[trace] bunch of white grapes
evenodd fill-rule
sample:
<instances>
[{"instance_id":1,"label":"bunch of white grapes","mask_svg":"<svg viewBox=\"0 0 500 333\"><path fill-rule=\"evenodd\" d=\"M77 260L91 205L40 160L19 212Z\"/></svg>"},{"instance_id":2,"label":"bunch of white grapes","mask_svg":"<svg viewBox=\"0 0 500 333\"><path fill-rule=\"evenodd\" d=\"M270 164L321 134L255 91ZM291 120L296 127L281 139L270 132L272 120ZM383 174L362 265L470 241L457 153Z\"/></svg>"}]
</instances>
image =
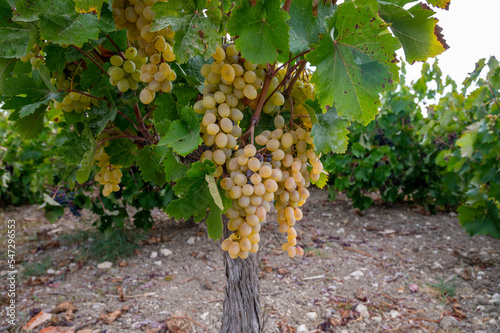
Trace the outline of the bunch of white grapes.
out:
<instances>
[{"instance_id":1,"label":"bunch of white grapes","mask_svg":"<svg viewBox=\"0 0 500 333\"><path fill-rule=\"evenodd\" d=\"M171 82L175 80L176 76L175 72L171 70L167 63L175 61L175 56L171 44L175 33L168 27L158 31L151 31L152 20L156 13L150 8L156 1L167 1L165 0L115 0L113 3L113 14L116 25L118 29L127 29L127 38L132 43L137 42L139 47L137 51L138 57L143 58L149 58L147 68L139 67L142 73L138 74L142 82L147 83L146 87L141 91L140 95L141 103L148 104L154 100L157 91L170 92L172 88Z\"/></svg>"},{"instance_id":2,"label":"bunch of white grapes","mask_svg":"<svg viewBox=\"0 0 500 333\"><path fill-rule=\"evenodd\" d=\"M141 72L140 68L147 62L147 58L142 58L138 56L137 48L133 47L129 47L124 53L124 55L113 55L110 59L111 66L107 71L110 77L110 81L111 85L116 86L120 92L125 92L129 90L137 90L139 82L141 82Z\"/></svg>"},{"instance_id":3,"label":"bunch of white grapes","mask_svg":"<svg viewBox=\"0 0 500 333\"><path fill-rule=\"evenodd\" d=\"M96 174L94 179L102 185L104 186L102 192L105 197L108 197L112 192L116 192L120 190L120 182L122 177L121 166L114 165L110 164L109 159L109 155L105 151L103 145L97 152L95 159L98 163L96 165L102 169Z\"/></svg>"}]
</instances>

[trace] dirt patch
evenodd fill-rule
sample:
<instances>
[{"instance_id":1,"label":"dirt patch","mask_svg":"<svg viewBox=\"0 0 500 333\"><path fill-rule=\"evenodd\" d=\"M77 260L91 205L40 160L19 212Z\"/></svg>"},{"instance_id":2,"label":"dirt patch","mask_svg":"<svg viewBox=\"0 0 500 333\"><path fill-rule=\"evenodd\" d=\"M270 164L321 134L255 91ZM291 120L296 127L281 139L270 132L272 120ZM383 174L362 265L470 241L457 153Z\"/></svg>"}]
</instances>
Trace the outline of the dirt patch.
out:
<instances>
[{"instance_id":1,"label":"dirt patch","mask_svg":"<svg viewBox=\"0 0 500 333\"><path fill-rule=\"evenodd\" d=\"M298 223L298 243L306 249L305 257L291 259L280 250L285 237L278 232L275 212L270 215L261 232L260 270L262 303L266 319L265 332L421 332L431 331L452 332L500 332L500 241L484 236L469 237L460 226L456 217L446 214L426 216L404 206L388 208L377 206L361 213L352 209L347 200L328 201L326 191L312 190L312 196L304 208L304 219ZM36 205L0 211L1 226L5 229L7 219L16 218L18 237L17 258L29 263L41 262L50 257L50 273L18 283L18 308L20 317L24 323L40 310L47 312L68 301L77 308L69 317L64 313L57 314L58 326L77 326L90 332L158 332L168 323L188 332L217 332L221 315L225 278L220 245L208 239L204 224L188 228L167 219L163 213L155 212L156 222L151 244L143 246L134 258L115 263L108 269L96 268L100 262L84 260L78 253L93 240L82 243L59 242L51 247L46 245L59 239L60 235L91 228L91 219L84 215L81 221L67 215L52 225L47 223ZM1 302L4 306L8 295L2 290ZM2 259L1 274L5 276L7 267ZM6 248L6 238L2 235L2 249Z\"/></svg>"}]
</instances>

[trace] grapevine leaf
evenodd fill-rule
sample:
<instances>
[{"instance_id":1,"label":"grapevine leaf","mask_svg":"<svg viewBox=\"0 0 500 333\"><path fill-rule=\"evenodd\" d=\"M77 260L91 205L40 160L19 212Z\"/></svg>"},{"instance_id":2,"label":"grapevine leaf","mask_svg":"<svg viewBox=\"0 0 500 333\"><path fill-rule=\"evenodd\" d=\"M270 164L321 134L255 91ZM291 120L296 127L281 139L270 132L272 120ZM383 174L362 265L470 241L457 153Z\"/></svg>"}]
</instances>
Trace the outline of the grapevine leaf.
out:
<instances>
[{"instance_id":1,"label":"grapevine leaf","mask_svg":"<svg viewBox=\"0 0 500 333\"><path fill-rule=\"evenodd\" d=\"M37 108L48 104L51 99L61 100L64 94L63 92L54 93L49 90L38 71L34 71L31 78L25 74L21 74L17 77L12 77L6 80L3 90L3 96L14 96L11 100L5 103L4 108L7 109L14 109L19 112L19 117L24 117L34 113ZM17 96L19 95L22 95L26 97Z\"/></svg>"},{"instance_id":2,"label":"grapevine leaf","mask_svg":"<svg viewBox=\"0 0 500 333\"><path fill-rule=\"evenodd\" d=\"M86 152L91 149L91 142L90 138L83 136L83 133L75 129L74 131L70 132L63 132L58 135L56 139L59 147L56 152L58 156L63 157L67 165L76 165L80 163L85 153Z\"/></svg>"},{"instance_id":3,"label":"grapevine leaf","mask_svg":"<svg viewBox=\"0 0 500 333\"><path fill-rule=\"evenodd\" d=\"M272 63L278 58L278 51L288 51L289 45L289 40L288 36L289 28L286 22L290 17L287 12L281 9L281 1L277 0L259 0L252 3L249 1L242 1L239 6L232 12L231 17L227 23L226 27L228 32L233 36L240 36L235 42L236 48L241 51L242 56L252 62L260 64Z\"/></svg>"},{"instance_id":4,"label":"grapevine leaf","mask_svg":"<svg viewBox=\"0 0 500 333\"><path fill-rule=\"evenodd\" d=\"M350 122L338 116L337 111L334 107L329 107L326 113L317 113L317 123L313 125L311 133L316 153L344 153L347 148L349 128ZM306 105L310 107L314 108L314 104L307 100Z\"/></svg>"},{"instance_id":5,"label":"grapevine leaf","mask_svg":"<svg viewBox=\"0 0 500 333\"><path fill-rule=\"evenodd\" d=\"M476 133L466 133L456 141L457 146L461 147L460 148L461 153L461 157L466 157L470 158L472 155L474 151L474 142L476 138Z\"/></svg>"},{"instance_id":6,"label":"grapevine leaf","mask_svg":"<svg viewBox=\"0 0 500 333\"><path fill-rule=\"evenodd\" d=\"M113 139L111 144L105 147L105 151L109 156L109 162L114 165L119 165L124 168L128 168L135 163L135 158L137 151L137 147L133 144L131 140L126 138L122 138L118 139Z\"/></svg>"},{"instance_id":7,"label":"grapevine leaf","mask_svg":"<svg viewBox=\"0 0 500 333\"><path fill-rule=\"evenodd\" d=\"M103 75L102 72L99 67L92 62L87 63L87 68L81 75L80 80L80 84L83 90L88 90L92 85L97 83L101 81ZM63 67L65 63L64 61L63 65Z\"/></svg>"},{"instance_id":8,"label":"grapevine leaf","mask_svg":"<svg viewBox=\"0 0 500 333\"><path fill-rule=\"evenodd\" d=\"M168 2L157 2L151 7L156 14L153 21L152 30L157 31L170 26L173 31L175 31L174 42L175 52L176 58L179 63L184 63L198 54L203 55L207 58L214 52L220 40L224 35L224 31L220 27L221 14L219 7L219 1L189 0L171 0Z\"/></svg>"},{"instance_id":9,"label":"grapevine leaf","mask_svg":"<svg viewBox=\"0 0 500 333\"><path fill-rule=\"evenodd\" d=\"M37 137L41 132L43 128L43 123L44 115L46 107L42 106L37 108L34 112L27 116L16 120L16 126L21 135L24 139L32 139Z\"/></svg>"},{"instance_id":10,"label":"grapevine leaf","mask_svg":"<svg viewBox=\"0 0 500 333\"><path fill-rule=\"evenodd\" d=\"M108 33L108 34L110 38L120 50L126 50L128 46L128 40L126 34L127 30L123 29L124 30L112 31ZM108 38L107 38L102 42L102 47L103 47L109 50L116 50L115 46L114 46Z\"/></svg>"},{"instance_id":11,"label":"grapevine leaf","mask_svg":"<svg viewBox=\"0 0 500 333\"><path fill-rule=\"evenodd\" d=\"M325 6L324 1L319 1L317 9L317 15L314 15L313 10L313 0L293 0L291 4L289 12L291 18L288 24L290 28L289 32L290 42L290 51L293 54L298 54L309 49L311 45L317 44L319 41L319 33L326 33L324 24L325 18L333 14L333 6Z\"/></svg>"},{"instance_id":12,"label":"grapevine leaf","mask_svg":"<svg viewBox=\"0 0 500 333\"><path fill-rule=\"evenodd\" d=\"M185 167L189 168L189 167L182 164L178 158L173 152L170 148L168 150L163 161L162 161L165 173L167 183L168 182L174 181L178 178L185 177L185 172L184 174L179 176L176 171L177 171L184 168Z\"/></svg>"},{"instance_id":13,"label":"grapevine leaf","mask_svg":"<svg viewBox=\"0 0 500 333\"><path fill-rule=\"evenodd\" d=\"M66 62L65 49L59 46L53 44L49 44L44 49L45 54L46 52L45 60L47 68L52 72L62 72L65 66Z\"/></svg>"},{"instance_id":14,"label":"grapevine leaf","mask_svg":"<svg viewBox=\"0 0 500 333\"><path fill-rule=\"evenodd\" d=\"M222 217L222 211L218 205L214 203L210 203L210 210L208 216L206 220L207 228L207 232L209 237L214 240L219 240L222 236L223 229L223 225L221 215Z\"/></svg>"},{"instance_id":15,"label":"grapevine leaf","mask_svg":"<svg viewBox=\"0 0 500 333\"><path fill-rule=\"evenodd\" d=\"M163 136L168 132L171 122L179 119L179 113L178 115L176 104L173 98L173 94L162 94L156 98L155 103L157 107L153 114L153 123L157 132Z\"/></svg>"},{"instance_id":16,"label":"grapevine leaf","mask_svg":"<svg viewBox=\"0 0 500 333\"><path fill-rule=\"evenodd\" d=\"M316 181L311 180L311 183L315 185L317 187L321 189L328 184L328 176L329 176L327 172L326 171L322 171L320 175L320 178Z\"/></svg>"},{"instance_id":17,"label":"grapevine leaf","mask_svg":"<svg viewBox=\"0 0 500 333\"><path fill-rule=\"evenodd\" d=\"M436 7L447 10L449 9L449 7L451 0L427 0L428 3Z\"/></svg>"},{"instance_id":18,"label":"grapevine leaf","mask_svg":"<svg viewBox=\"0 0 500 333\"><path fill-rule=\"evenodd\" d=\"M206 175L214 175L215 167L212 161L205 161L203 162L197 162L192 164L190 169L184 177L177 179L176 184L173 188L178 198L172 201L167 207L167 214L176 219L182 219L187 220L192 216L197 223L207 216L207 210L210 210L207 220L208 236L214 239L221 238L222 230L221 210L214 200L211 193L206 179Z\"/></svg>"},{"instance_id":19,"label":"grapevine leaf","mask_svg":"<svg viewBox=\"0 0 500 333\"><path fill-rule=\"evenodd\" d=\"M339 115L365 124L373 120L378 111L378 107L381 103L379 94L391 88L393 84L391 73L397 78L398 68L396 64L395 50L399 48L399 42L387 32L386 25L370 6L358 7L351 1L340 5L336 11L336 15L327 19L328 32L313 51L306 55L311 64L317 67L310 81L315 84L317 89L316 97L321 101L322 107L335 104Z\"/></svg>"},{"instance_id":20,"label":"grapevine leaf","mask_svg":"<svg viewBox=\"0 0 500 333\"><path fill-rule=\"evenodd\" d=\"M402 45L405 53L406 60L410 63L417 61L425 61L430 57L434 57L440 54L449 48L441 33L442 29L437 24L438 20L432 17L435 13L431 8L421 2L407 10L394 4L385 3L380 5L380 15L389 24L392 31Z\"/></svg>"},{"instance_id":21,"label":"grapevine leaf","mask_svg":"<svg viewBox=\"0 0 500 333\"><path fill-rule=\"evenodd\" d=\"M146 230L150 229L153 226L154 222L151 215L150 210L149 210L144 209L134 214L133 218L134 220L134 225L138 228L142 228Z\"/></svg>"},{"instance_id":22,"label":"grapevine leaf","mask_svg":"<svg viewBox=\"0 0 500 333\"><path fill-rule=\"evenodd\" d=\"M6 80L10 75L10 73L14 68L18 60L16 59L2 59L4 58L0 59L0 95L3 95L3 87L6 81Z\"/></svg>"},{"instance_id":23,"label":"grapevine leaf","mask_svg":"<svg viewBox=\"0 0 500 333\"><path fill-rule=\"evenodd\" d=\"M89 125L91 129L95 136L99 135L109 122L114 120L117 114L117 109L112 105L108 104L105 102L100 102L97 106L93 106L91 110L89 118Z\"/></svg>"},{"instance_id":24,"label":"grapevine leaf","mask_svg":"<svg viewBox=\"0 0 500 333\"><path fill-rule=\"evenodd\" d=\"M82 134L88 139L90 143L90 147L85 153L81 162L81 168L77 172L76 177L77 181L81 184L85 182L89 179L90 172L93 165L96 152L97 148L97 143L88 127L87 126Z\"/></svg>"},{"instance_id":25,"label":"grapevine leaf","mask_svg":"<svg viewBox=\"0 0 500 333\"><path fill-rule=\"evenodd\" d=\"M157 184L161 186L166 183L165 172L163 169L161 164L167 153L168 148L164 146L145 146L137 155L136 160L136 164L139 168L141 172L142 179L145 181L153 181Z\"/></svg>"},{"instance_id":26,"label":"grapevine leaf","mask_svg":"<svg viewBox=\"0 0 500 333\"><path fill-rule=\"evenodd\" d=\"M15 12L13 16L13 21L30 22L38 20L38 16L43 12L47 11L53 14L57 14L62 15L74 12L74 2L71 0L60 0L56 1L50 0L18 0L15 5Z\"/></svg>"},{"instance_id":27,"label":"grapevine leaf","mask_svg":"<svg viewBox=\"0 0 500 333\"><path fill-rule=\"evenodd\" d=\"M182 109L181 114L182 120L173 121L170 125L168 133L164 136L158 144L158 146L163 146L167 145L174 150L173 151L182 156L185 156L198 147L201 142L199 121L192 107L186 106Z\"/></svg>"},{"instance_id":28,"label":"grapevine leaf","mask_svg":"<svg viewBox=\"0 0 500 333\"><path fill-rule=\"evenodd\" d=\"M0 27L0 57L9 58L18 58L26 54L30 43L31 31L28 29L24 29L9 27Z\"/></svg>"},{"instance_id":29,"label":"grapevine leaf","mask_svg":"<svg viewBox=\"0 0 500 333\"><path fill-rule=\"evenodd\" d=\"M206 180L208 184L209 190L216 205L222 210L224 209L224 204L223 206L222 200L217 184L213 175L205 175Z\"/></svg>"},{"instance_id":30,"label":"grapevine leaf","mask_svg":"<svg viewBox=\"0 0 500 333\"><path fill-rule=\"evenodd\" d=\"M76 12L80 13L84 13L97 12L98 18L100 15L102 5L105 0L75 0L75 8Z\"/></svg>"},{"instance_id":31,"label":"grapevine leaf","mask_svg":"<svg viewBox=\"0 0 500 333\"><path fill-rule=\"evenodd\" d=\"M6 2L8 1L3 1L1 2L0 3L0 27L5 27L10 25L10 19L11 21L13 12L11 6Z\"/></svg>"},{"instance_id":32,"label":"grapevine leaf","mask_svg":"<svg viewBox=\"0 0 500 333\"><path fill-rule=\"evenodd\" d=\"M57 94L58 92L55 86L50 82L51 76L49 69L43 64L40 64L37 70L38 73L40 77L43 81L45 85L52 93Z\"/></svg>"},{"instance_id":33,"label":"grapevine leaf","mask_svg":"<svg viewBox=\"0 0 500 333\"><path fill-rule=\"evenodd\" d=\"M488 201L485 205L481 205L477 207L461 205L458 209L460 223L470 235L483 234L487 234L500 239L500 214L498 208L492 201Z\"/></svg>"},{"instance_id":34,"label":"grapevine leaf","mask_svg":"<svg viewBox=\"0 0 500 333\"><path fill-rule=\"evenodd\" d=\"M60 45L66 44L70 45L72 44L80 47L89 40L96 40L99 36L99 21L95 15L74 13L74 14L59 15L50 13L40 14L40 25L39 23L40 33L42 38Z\"/></svg>"}]
</instances>

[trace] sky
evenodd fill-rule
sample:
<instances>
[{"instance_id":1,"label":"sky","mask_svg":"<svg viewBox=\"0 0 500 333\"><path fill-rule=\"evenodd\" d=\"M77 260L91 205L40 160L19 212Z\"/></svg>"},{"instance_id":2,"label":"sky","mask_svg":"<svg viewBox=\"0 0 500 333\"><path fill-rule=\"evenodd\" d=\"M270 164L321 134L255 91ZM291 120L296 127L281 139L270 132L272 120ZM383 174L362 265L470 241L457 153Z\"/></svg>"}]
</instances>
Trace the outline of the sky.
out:
<instances>
[{"instance_id":1,"label":"sky","mask_svg":"<svg viewBox=\"0 0 500 333\"><path fill-rule=\"evenodd\" d=\"M439 61L439 65L443 73L443 78L449 75L459 84L463 82L469 72L473 71L475 64L479 59L484 58L488 59L492 54L500 60L500 0L451 0L449 10L433 9L438 12L433 16L439 20L438 25L442 27L445 39L450 48L438 57ZM417 80L420 76L421 63L415 63L413 66L407 65L407 83ZM433 59L429 60L432 64Z\"/></svg>"}]
</instances>

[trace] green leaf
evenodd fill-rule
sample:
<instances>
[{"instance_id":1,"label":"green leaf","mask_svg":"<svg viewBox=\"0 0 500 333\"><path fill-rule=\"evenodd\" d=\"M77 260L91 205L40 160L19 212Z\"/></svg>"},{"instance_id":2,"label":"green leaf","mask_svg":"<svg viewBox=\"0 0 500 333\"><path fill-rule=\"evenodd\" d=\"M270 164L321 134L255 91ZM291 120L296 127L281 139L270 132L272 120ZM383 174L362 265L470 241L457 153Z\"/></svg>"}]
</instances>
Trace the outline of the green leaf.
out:
<instances>
[{"instance_id":1,"label":"green leaf","mask_svg":"<svg viewBox=\"0 0 500 333\"><path fill-rule=\"evenodd\" d=\"M219 1L187 0L171 0L167 2L156 2L151 9L157 13L153 19L152 30L157 31L170 26L175 33L174 40L174 49L177 62L184 63L198 54L208 58L214 52L225 32L220 27L221 14L219 7Z\"/></svg>"},{"instance_id":2,"label":"green leaf","mask_svg":"<svg viewBox=\"0 0 500 333\"><path fill-rule=\"evenodd\" d=\"M173 150L169 149L168 150L163 161L162 161L165 173L167 183L168 182L174 181L178 178L185 177L185 171L183 175L179 176L176 175L177 171L182 169L185 167L189 168L189 167L182 164L178 158L172 151Z\"/></svg>"},{"instance_id":3,"label":"green leaf","mask_svg":"<svg viewBox=\"0 0 500 333\"><path fill-rule=\"evenodd\" d=\"M289 28L286 21L290 19L288 13L281 9L281 1L277 0L258 0L253 4L249 1L242 1L240 6L233 10L231 17L226 25L227 30L230 35L239 37L235 42L236 48L241 51L242 56L251 62L259 64L272 63L278 58L278 51L287 52L289 47L289 40L288 36Z\"/></svg>"},{"instance_id":4,"label":"green leaf","mask_svg":"<svg viewBox=\"0 0 500 333\"><path fill-rule=\"evenodd\" d=\"M10 21L12 17L13 12L11 7L7 1L1 1L0 4L0 27L4 27L9 26L11 25Z\"/></svg>"},{"instance_id":5,"label":"green leaf","mask_svg":"<svg viewBox=\"0 0 500 333\"><path fill-rule=\"evenodd\" d=\"M428 3L436 7L447 10L449 9L449 7L451 0L427 0Z\"/></svg>"},{"instance_id":6,"label":"green leaf","mask_svg":"<svg viewBox=\"0 0 500 333\"><path fill-rule=\"evenodd\" d=\"M109 162L114 165L119 165L124 168L128 168L135 163L135 155L137 152L137 147L133 144L131 140L126 138L122 138L118 139L113 139L111 144L105 147L105 151L109 156Z\"/></svg>"},{"instance_id":7,"label":"green leaf","mask_svg":"<svg viewBox=\"0 0 500 333\"><path fill-rule=\"evenodd\" d=\"M58 156L62 156L64 158L66 165L75 165L79 164L82 160L85 153L91 149L92 145L91 138L84 136L83 131L79 131L75 125L75 130L71 132L61 132L57 137L56 141L61 140L58 144L59 147L56 152Z\"/></svg>"},{"instance_id":8,"label":"green leaf","mask_svg":"<svg viewBox=\"0 0 500 333\"><path fill-rule=\"evenodd\" d=\"M53 99L60 100L64 97L64 92L60 92L54 93L48 89L43 79L38 71L34 71L31 78L25 74L21 74L17 77L13 77L6 79L3 91L3 96L15 96L9 101L12 103L6 103L5 107L6 109L13 108L19 111L19 115L21 118L31 114L40 107L48 104ZM25 95L25 97L17 96L19 95Z\"/></svg>"},{"instance_id":9,"label":"green leaf","mask_svg":"<svg viewBox=\"0 0 500 333\"><path fill-rule=\"evenodd\" d=\"M24 55L28 52L28 48L30 41L31 31L28 29L24 29L8 27L0 27L0 57L9 58L18 58Z\"/></svg>"},{"instance_id":10,"label":"green leaf","mask_svg":"<svg viewBox=\"0 0 500 333\"><path fill-rule=\"evenodd\" d=\"M51 44L44 47L44 52L46 53L45 60L47 68L52 72L62 72L65 66L66 62L66 58L65 54L67 50L57 45Z\"/></svg>"},{"instance_id":11,"label":"green leaf","mask_svg":"<svg viewBox=\"0 0 500 333\"><path fill-rule=\"evenodd\" d=\"M140 151L136 158L136 164L139 168L141 172L141 176L144 181L153 181L161 186L166 183L165 172L163 169L161 164L166 155L168 151L168 147L152 146L147 146L140 150Z\"/></svg>"},{"instance_id":12,"label":"green leaf","mask_svg":"<svg viewBox=\"0 0 500 333\"><path fill-rule=\"evenodd\" d=\"M380 6L380 15L389 24L392 31L402 45L405 53L406 60L410 63L417 61L425 61L430 57L434 57L440 54L449 48L441 33L441 29L437 24L438 20L432 17L435 13L431 8L421 2L408 10L404 10L402 7L392 4L387 3Z\"/></svg>"},{"instance_id":13,"label":"green leaf","mask_svg":"<svg viewBox=\"0 0 500 333\"><path fill-rule=\"evenodd\" d=\"M163 146L167 145L174 150L173 151L182 156L185 156L190 153L201 144L200 129L199 121L192 107L186 106L182 109L181 114L182 120L173 121L170 125L168 133L162 138L158 144L158 146Z\"/></svg>"},{"instance_id":14,"label":"green leaf","mask_svg":"<svg viewBox=\"0 0 500 333\"><path fill-rule=\"evenodd\" d=\"M311 133L313 140L314 148L317 153L343 153L346 151L348 142L348 129L350 122L338 116L337 111L334 106L329 108L326 113L322 113L316 103L318 102L306 101L306 105L321 112L316 112L317 116L317 123L314 124Z\"/></svg>"},{"instance_id":15,"label":"green leaf","mask_svg":"<svg viewBox=\"0 0 500 333\"><path fill-rule=\"evenodd\" d=\"M110 105L105 102L100 102L97 106L93 106L89 114L89 126L95 136L98 136L103 130L107 126L108 122L113 121L117 114L117 110L114 105Z\"/></svg>"},{"instance_id":16,"label":"green leaf","mask_svg":"<svg viewBox=\"0 0 500 333\"><path fill-rule=\"evenodd\" d=\"M321 189L328 184L328 176L329 176L327 172L326 171L322 171L321 175L320 173L320 178L316 181L311 180L312 185L313 184L320 189Z\"/></svg>"},{"instance_id":17,"label":"green leaf","mask_svg":"<svg viewBox=\"0 0 500 333\"><path fill-rule=\"evenodd\" d=\"M97 12L98 17L100 16L101 10L102 5L105 0L75 0L75 11L79 13L89 13L93 11Z\"/></svg>"},{"instance_id":18,"label":"green leaf","mask_svg":"<svg viewBox=\"0 0 500 333\"><path fill-rule=\"evenodd\" d=\"M290 28L289 32L290 44L290 51L293 54L298 54L308 50L311 46L319 42L319 33L325 33L325 18L333 14L333 6L325 6L325 2L319 1L317 8L317 15L314 15L313 10L313 0L293 0L290 7L289 14L291 18L288 24Z\"/></svg>"},{"instance_id":19,"label":"green leaf","mask_svg":"<svg viewBox=\"0 0 500 333\"><path fill-rule=\"evenodd\" d=\"M499 209L491 200L485 203L487 204L476 207L462 205L458 209L460 223L470 235L482 234L486 234L496 238L500 238L500 220Z\"/></svg>"},{"instance_id":20,"label":"green leaf","mask_svg":"<svg viewBox=\"0 0 500 333\"><path fill-rule=\"evenodd\" d=\"M46 106L42 106L37 108L34 112L27 116L20 118L16 120L16 127L19 132L24 139L31 139L35 138L42 132L43 126L43 122Z\"/></svg>"},{"instance_id":21,"label":"green leaf","mask_svg":"<svg viewBox=\"0 0 500 333\"><path fill-rule=\"evenodd\" d=\"M3 87L6 82L6 80L10 75L15 66L17 61L20 61L16 59L0 59L0 95L3 95Z\"/></svg>"},{"instance_id":22,"label":"green leaf","mask_svg":"<svg viewBox=\"0 0 500 333\"><path fill-rule=\"evenodd\" d=\"M81 184L85 183L89 178L90 172L93 165L96 152L97 148L97 143L92 134L91 130L87 126L82 134L86 137L90 143L90 147L85 153L81 162L81 168L77 171L76 176L77 181Z\"/></svg>"},{"instance_id":23,"label":"green leaf","mask_svg":"<svg viewBox=\"0 0 500 333\"><path fill-rule=\"evenodd\" d=\"M213 175L216 169L212 161L208 161L193 163L190 168L185 177L177 179L176 184L173 188L178 198L172 201L167 207L167 214L176 219L182 219L187 220L192 216L197 223L207 216L207 210L209 210L207 221L208 236L214 239L219 239L222 234L222 221L221 217L222 211L215 202L210 192L206 177L208 175Z\"/></svg>"},{"instance_id":24,"label":"green leaf","mask_svg":"<svg viewBox=\"0 0 500 333\"><path fill-rule=\"evenodd\" d=\"M56 1L50 0L18 0L15 5L16 10L13 16L14 21L26 22L30 22L38 20L38 16L43 12L47 12L58 15L62 15L72 13L74 12L74 2L71 0L60 0Z\"/></svg>"},{"instance_id":25,"label":"green leaf","mask_svg":"<svg viewBox=\"0 0 500 333\"><path fill-rule=\"evenodd\" d=\"M206 220L207 228L207 232L209 237L214 240L218 240L222 237L223 231L222 215L222 211L219 206L214 203L210 205L210 210L208 216Z\"/></svg>"},{"instance_id":26,"label":"green leaf","mask_svg":"<svg viewBox=\"0 0 500 333\"><path fill-rule=\"evenodd\" d=\"M40 14L40 25L39 23L40 33L42 38L60 45L66 44L80 47L89 40L96 40L99 36L99 21L95 15L89 14L82 14L76 13L72 14L60 15L49 13Z\"/></svg>"},{"instance_id":27,"label":"green leaf","mask_svg":"<svg viewBox=\"0 0 500 333\"><path fill-rule=\"evenodd\" d=\"M476 137L476 133L466 133L456 141L457 146L461 147L460 148L461 153L461 157L466 157L470 158L472 155L474 151L474 142Z\"/></svg>"},{"instance_id":28,"label":"green leaf","mask_svg":"<svg viewBox=\"0 0 500 333\"><path fill-rule=\"evenodd\" d=\"M335 105L339 115L353 121L357 121L366 124L373 120L378 111L378 107L381 103L379 94L393 87L393 81L391 74L397 74L395 50L399 48L399 42L387 32L386 25L370 7L366 6L357 8L353 2L347 2L339 6L334 17L327 19L328 32L313 51L306 55L311 64L317 67L310 81L315 84L317 89L316 98L320 100L322 107Z\"/></svg>"},{"instance_id":29,"label":"green leaf","mask_svg":"<svg viewBox=\"0 0 500 333\"><path fill-rule=\"evenodd\" d=\"M224 209L224 204L223 206L222 200L217 184L213 175L205 175L205 178L208 184L209 190L216 205L222 210Z\"/></svg>"}]
</instances>

